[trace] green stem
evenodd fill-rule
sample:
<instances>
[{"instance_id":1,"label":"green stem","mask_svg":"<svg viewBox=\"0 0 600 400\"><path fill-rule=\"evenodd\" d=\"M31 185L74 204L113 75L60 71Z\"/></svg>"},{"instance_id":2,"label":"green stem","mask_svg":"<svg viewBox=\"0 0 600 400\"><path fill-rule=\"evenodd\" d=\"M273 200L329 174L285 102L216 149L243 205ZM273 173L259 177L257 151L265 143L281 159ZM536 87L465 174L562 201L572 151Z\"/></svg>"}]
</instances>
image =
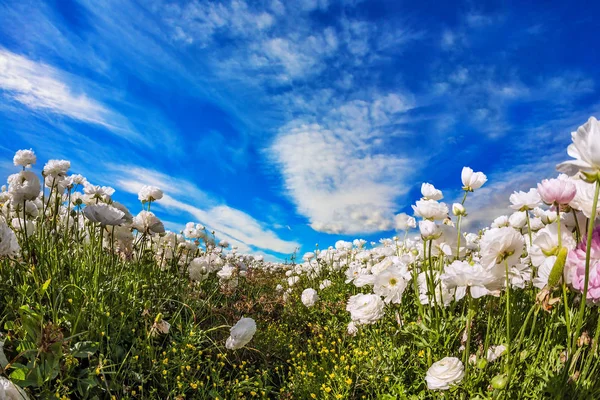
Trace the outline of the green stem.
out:
<instances>
[{"instance_id":1,"label":"green stem","mask_svg":"<svg viewBox=\"0 0 600 400\"><path fill-rule=\"evenodd\" d=\"M585 271L584 286L577 319L576 329L572 341L572 347L573 349L580 334L583 322L583 316L585 312L589 282L589 277L590 263L592 239L599 195L600 195L600 180L597 180L595 186L595 191L591 213L589 220L588 226L586 248L586 258Z\"/></svg>"},{"instance_id":2,"label":"green stem","mask_svg":"<svg viewBox=\"0 0 600 400\"><path fill-rule=\"evenodd\" d=\"M530 220L529 211L527 210L525 210L526 216L527 225L528 229L528 234L529 238L530 246L532 245L532 237Z\"/></svg>"},{"instance_id":3,"label":"green stem","mask_svg":"<svg viewBox=\"0 0 600 400\"><path fill-rule=\"evenodd\" d=\"M505 259L506 286L506 323L507 349L506 364L508 380L510 383L510 365L511 353L510 355L512 349L511 344L511 308L510 289L509 268L508 263Z\"/></svg>"}]
</instances>

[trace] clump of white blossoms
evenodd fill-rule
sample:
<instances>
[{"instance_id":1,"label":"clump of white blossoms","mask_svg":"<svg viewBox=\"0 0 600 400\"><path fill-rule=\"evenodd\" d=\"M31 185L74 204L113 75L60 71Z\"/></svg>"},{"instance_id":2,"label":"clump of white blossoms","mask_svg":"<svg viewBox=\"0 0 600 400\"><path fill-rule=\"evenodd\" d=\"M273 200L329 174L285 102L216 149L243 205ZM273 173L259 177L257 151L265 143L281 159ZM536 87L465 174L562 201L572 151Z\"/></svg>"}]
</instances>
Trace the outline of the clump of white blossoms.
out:
<instances>
[{"instance_id":1,"label":"clump of white blossoms","mask_svg":"<svg viewBox=\"0 0 600 400\"><path fill-rule=\"evenodd\" d=\"M442 220L447 217L449 209L445 203L439 203L434 200L419 200L412 207L416 215L425 219L432 220Z\"/></svg>"},{"instance_id":2,"label":"clump of white blossoms","mask_svg":"<svg viewBox=\"0 0 600 400\"><path fill-rule=\"evenodd\" d=\"M456 289L456 300L459 300L465 296L468 287L471 297L476 298L491 294L493 292L501 289L503 284L502 274L496 275L491 270L483 268L480 264L471 265L467 262L457 260L444 268L444 273L439 277L448 289Z\"/></svg>"},{"instance_id":3,"label":"clump of white blossoms","mask_svg":"<svg viewBox=\"0 0 600 400\"><path fill-rule=\"evenodd\" d=\"M94 204L87 205L83 210L83 215L92 222L99 223L103 226L112 226L121 225L127 222L126 214L122 211L110 205L102 203Z\"/></svg>"},{"instance_id":4,"label":"clump of white blossoms","mask_svg":"<svg viewBox=\"0 0 600 400\"><path fill-rule=\"evenodd\" d=\"M355 323L362 324L373 324L383 317L384 313L384 303L379 295L371 294L358 294L350 297L347 304L346 310L351 313L351 318Z\"/></svg>"},{"instance_id":5,"label":"clump of white blossoms","mask_svg":"<svg viewBox=\"0 0 600 400\"><path fill-rule=\"evenodd\" d=\"M0 257L14 257L18 255L20 251L20 247L17 240L15 233L11 230L9 226L3 222L0 221Z\"/></svg>"},{"instance_id":6,"label":"clump of white blossoms","mask_svg":"<svg viewBox=\"0 0 600 400\"><path fill-rule=\"evenodd\" d=\"M15 154L13 158L13 164L16 166L21 166L24 168L32 167L31 166L36 163L37 159L35 154L32 149L27 150L25 149L23 150L18 150Z\"/></svg>"},{"instance_id":7,"label":"clump of white blossoms","mask_svg":"<svg viewBox=\"0 0 600 400\"><path fill-rule=\"evenodd\" d=\"M463 167L461 174L461 178L463 185L463 190L471 192L475 190L480 188L486 181L487 183L487 178L485 174L481 172L474 172L471 168L467 167Z\"/></svg>"},{"instance_id":8,"label":"clump of white blossoms","mask_svg":"<svg viewBox=\"0 0 600 400\"><path fill-rule=\"evenodd\" d=\"M315 305L319 298L317 291L311 288L307 288L302 292L301 296L301 300L303 304L307 307L311 307Z\"/></svg>"},{"instance_id":9,"label":"clump of white blossoms","mask_svg":"<svg viewBox=\"0 0 600 400\"><path fill-rule=\"evenodd\" d=\"M137 216L133 218L132 226L137 230L142 233L152 235L166 232L163 223L151 212L143 210Z\"/></svg>"},{"instance_id":10,"label":"clump of white blossoms","mask_svg":"<svg viewBox=\"0 0 600 400\"><path fill-rule=\"evenodd\" d=\"M426 373L425 379L427 384L427 388L431 390L445 390L449 389L451 385L459 383L464 378L464 365L457 357L446 357L434 363L433 363Z\"/></svg>"},{"instance_id":11,"label":"clump of white blossoms","mask_svg":"<svg viewBox=\"0 0 600 400\"><path fill-rule=\"evenodd\" d=\"M255 321L251 318L241 318L230 330L230 335L226 342L226 348L231 350L235 350L243 347L250 342L256 331L257 330Z\"/></svg>"},{"instance_id":12,"label":"clump of white blossoms","mask_svg":"<svg viewBox=\"0 0 600 400\"><path fill-rule=\"evenodd\" d=\"M138 194L138 198L142 203L151 202L159 200L163 198L163 192L159 188L152 186L144 185L140 190Z\"/></svg>"}]
</instances>

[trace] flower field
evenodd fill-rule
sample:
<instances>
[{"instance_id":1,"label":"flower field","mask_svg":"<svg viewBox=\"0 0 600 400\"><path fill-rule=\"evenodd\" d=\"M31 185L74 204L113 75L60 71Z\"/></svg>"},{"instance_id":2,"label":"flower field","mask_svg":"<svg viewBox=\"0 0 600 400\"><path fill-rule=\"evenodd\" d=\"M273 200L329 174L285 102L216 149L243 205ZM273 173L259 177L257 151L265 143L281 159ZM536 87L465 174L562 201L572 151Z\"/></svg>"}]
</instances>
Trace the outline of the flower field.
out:
<instances>
[{"instance_id":1,"label":"flower field","mask_svg":"<svg viewBox=\"0 0 600 400\"><path fill-rule=\"evenodd\" d=\"M40 176L31 170L37 159L33 150L19 150L14 157L14 170L0 196L0 399L43 398L134 399L600 399L600 311L600 232L598 199L600 188L600 122L593 117L573 133L568 152L570 159L557 166L560 176L546 178L528 192L516 191L506 201L515 212L495 219L489 227L469 233L460 227L470 212L469 195L487 183L485 174L465 167L456 181L463 189L462 201L449 205L441 202L444 193L427 183L422 184L422 197L413 204L414 216L396 215L397 236L374 243L335 241L284 263L267 262L260 256L241 254L198 222L190 222L179 232L168 232L152 208L164 196L160 188L146 186L139 192L139 210L128 210L111 187L94 185L81 175L71 174L68 160L49 160Z\"/></svg>"}]
</instances>

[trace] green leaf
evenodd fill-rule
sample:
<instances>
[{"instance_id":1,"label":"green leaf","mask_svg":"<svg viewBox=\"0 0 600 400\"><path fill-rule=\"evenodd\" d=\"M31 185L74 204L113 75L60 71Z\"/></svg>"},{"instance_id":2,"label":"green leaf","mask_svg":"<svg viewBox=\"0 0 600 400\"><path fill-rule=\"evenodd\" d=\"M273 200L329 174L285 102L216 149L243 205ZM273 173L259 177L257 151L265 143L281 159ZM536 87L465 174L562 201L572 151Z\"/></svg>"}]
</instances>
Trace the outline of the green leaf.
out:
<instances>
[{"instance_id":1,"label":"green leaf","mask_svg":"<svg viewBox=\"0 0 600 400\"><path fill-rule=\"evenodd\" d=\"M51 278L49 278L49 279L45 281L40 290L40 294L43 295L47 290L51 282Z\"/></svg>"},{"instance_id":2,"label":"green leaf","mask_svg":"<svg viewBox=\"0 0 600 400\"><path fill-rule=\"evenodd\" d=\"M99 344L98 342L85 341L79 342L74 345L71 349L71 353L73 357L80 358L87 358L91 356L98 350Z\"/></svg>"}]
</instances>

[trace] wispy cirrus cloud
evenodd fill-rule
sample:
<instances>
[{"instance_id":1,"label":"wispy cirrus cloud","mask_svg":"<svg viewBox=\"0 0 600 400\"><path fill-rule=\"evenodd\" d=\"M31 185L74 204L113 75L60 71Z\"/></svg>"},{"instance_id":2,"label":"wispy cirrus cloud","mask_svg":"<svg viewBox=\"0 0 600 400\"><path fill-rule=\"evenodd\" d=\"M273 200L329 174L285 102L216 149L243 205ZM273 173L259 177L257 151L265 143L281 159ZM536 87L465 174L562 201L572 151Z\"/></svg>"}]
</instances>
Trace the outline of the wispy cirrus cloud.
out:
<instances>
[{"instance_id":1,"label":"wispy cirrus cloud","mask_svg":"<svg viewBox=\"0 0 600 400\"><path fill-rule=\"evenodd\" d=\"M227 239L232 245L237 245L241 252L253 252L258 249L288 255L300 247L299 243L293 240L283 240L274 232L268 228L269 224L258 220L245 212L227 205L204 191L197 188L193 183L186 180L172 177L160 172L135 166L121 165L111 165L107 168L111 171L101 178L114 183L117 188L136 195L143 185L154 185L163 189L165 196L157 203L158 207L164 208L168 211L175 211L186 214L187 218L193 218L194 222L202 223L210 230L214 230L216 235L220 239ZM185 218L181 214L179 219Z\"/></svg>"},{"instance_id":2,"label":"wispy cirrus cloud","mask_svg":"<svg viewBox=\"0 0 600 400\"><path fill-rule=\"evenodd\" d=\"M33 61L25 57L0 48L0 88L6 97L18 102L35 112L43 112L60 115L84 122L101 126L117 134L130 139L140 139L139 135L130 129L127 119L96 100L83 91L75 89L69 82L73 79L67 74L46 64Z\"/></svg>"}]
</instances>

